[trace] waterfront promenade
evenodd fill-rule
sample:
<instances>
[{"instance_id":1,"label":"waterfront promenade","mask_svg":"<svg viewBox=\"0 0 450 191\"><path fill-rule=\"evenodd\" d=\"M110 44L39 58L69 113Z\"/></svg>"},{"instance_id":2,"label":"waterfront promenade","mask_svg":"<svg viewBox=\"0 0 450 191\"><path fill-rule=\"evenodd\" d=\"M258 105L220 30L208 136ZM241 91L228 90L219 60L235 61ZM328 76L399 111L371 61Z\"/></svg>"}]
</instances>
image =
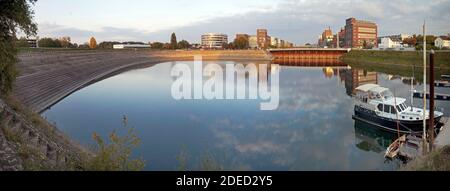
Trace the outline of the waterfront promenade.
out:
<instances>
[{"instance_id":1,"label":"waterfront promenade","mask_svg":"<svg viewBox=\"0 0 450 191\"><path fill-rule=\"evenodd\" d=\"M37 112L41 112L72 93L90 84L118 73L136 67L150 66L153 64L172 61L188 61L193 60L194 55L202 55L204 60L251 61L269 61L270 57L263 51L252 50L234 51L225 50L221 51L163 51L141 50L107 50L103 51L99 50L60 50L56 51L46 50L33 50L29 51L22 51L19 56L18 68L20 73L16 81L15 86L14 93L19 100L26 106Z\"/></svg>"}]
</instances>

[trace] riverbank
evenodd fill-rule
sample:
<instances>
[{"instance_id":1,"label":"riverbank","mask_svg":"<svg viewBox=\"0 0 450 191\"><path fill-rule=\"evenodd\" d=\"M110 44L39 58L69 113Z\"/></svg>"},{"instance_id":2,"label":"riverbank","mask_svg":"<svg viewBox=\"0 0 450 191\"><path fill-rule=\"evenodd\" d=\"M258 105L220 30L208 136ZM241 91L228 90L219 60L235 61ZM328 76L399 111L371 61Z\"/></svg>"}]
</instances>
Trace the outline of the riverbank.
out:
<instances>
[{"instance_id":1,"label":"riverbank","mask_svg":"<svg viewBox=\"0 0 450 191\"><path fill-rule=\"evenodd\" d=\"M410 76L415 76L417 80L422 81L423 61L423 57L422 52L418 51L382 51L360 50L353 50L341 58L344 62L352 67L371 71L375 71L393 75ZM442 75L446 74L450 74L450 52L436 52L435 75L435 79L440 79Z\"/></svg>"},{"instance_id":2,"label":"riverbank","mask_svg":"<svg viewBox=\"0 0 450 191\"><path fill-rule=\"evenodd\" d=\"M19 63L17 64L20 74L17 78L14 89L14 95L26 106L37 112L41 112L65 97L78 90L92 83L108 77L112 74L120 72L145 65L145 66L165 62L185 60L189 61L193 60L195 55L201 55L203 60L246 61L269 61L270 59L264 51L248 50L239 51L235 50L211 51L166 51L144 50L107 50L103 51L99 50L92 51L88 50L66 50L52 51L35 49L31 51L22 50L19 55Z\"/></svg>"},{"instance_id":3,"label":"riverbank","mask_svg":"<svg viewBox=\"0 0 450 191\"><path fill-rule=\"evenodd\" d=\"M417 158L413 161L412 161L402 169L400 170L413 171L450 171L450 146L446 146L444 147L439 149L428 154L428 155Z\"/></svg>"},{"instance_id":4,"label":"riverbank","mask_svg":"<svg viewBox=\"0 0 450 191\"><path fill-rule=\"evenodd\" d=\"M353 50L343 56L342 59L345 62L349 64L353 64L357 63L362 64L375 64L396 65L415 66L419 67L423 66L423 56L422 52L418 51L384 51L362 50ZM435 67L437 68L450 69L450 51L436 51L435 56L436 54L435 60L436 59Z\"/></svg>"},{"instance_id":5,"label":"riverbank","mask_svg":"<svg viewBox=\"0 0 450 191\"><path fill-rule=\"evenodd\" d=\"M86 149L66 136L55 127L49 123L38 114L26 109L22 104L12 97L8 96L1 96L0 102L0 171L18 171L25 170L29 171L44 170L82 170L84 161L86 161L92 156L92 152Z\"/></svg>"}]
</instances>

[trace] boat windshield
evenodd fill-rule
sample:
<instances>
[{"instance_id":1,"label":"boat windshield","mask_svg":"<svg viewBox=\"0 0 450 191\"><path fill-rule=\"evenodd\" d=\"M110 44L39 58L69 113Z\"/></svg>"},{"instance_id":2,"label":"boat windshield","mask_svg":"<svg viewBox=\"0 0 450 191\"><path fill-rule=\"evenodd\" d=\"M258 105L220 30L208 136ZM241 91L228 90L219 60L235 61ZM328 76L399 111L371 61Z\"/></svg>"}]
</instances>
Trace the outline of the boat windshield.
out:
<instances>
[{"instance_id":1,"label":"boat windshield","mask_svg":"<svg viewBox=\"0 0 450 191\"><path fill-rule=\"evenodd\" d=\"M382 97L386 100L394 97L391 91L387 90L384 91L380 93Z\"/></svg>"},{"instance_id":2,"label":"boat windshield","mask_svg":"<svg viewBox=\"0 0 450 191\"><path fill-rule=\"evenodd\" d=\"M403 104L400 104L396 106L398 111L400 112L404 111L408 108L405 103L401 103Z\"/></svg>"}]
</instances>

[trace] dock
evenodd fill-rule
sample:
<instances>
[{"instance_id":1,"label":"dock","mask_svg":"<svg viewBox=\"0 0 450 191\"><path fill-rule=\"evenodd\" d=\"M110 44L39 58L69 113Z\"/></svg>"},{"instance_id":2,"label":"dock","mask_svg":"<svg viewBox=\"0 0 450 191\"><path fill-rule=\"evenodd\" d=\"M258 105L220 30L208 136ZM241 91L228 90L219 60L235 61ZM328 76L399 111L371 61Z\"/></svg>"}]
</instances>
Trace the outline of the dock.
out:
<instances>
[{"instance_id":1,"label":"dock","mask_svg":"<svg viewBox=\"0 0 450 191\"><path fill-rule=\"evenodd\" d=\"M385 156L389 156L390 159L398 157L403 159L410 160L414 159L417 157L422 155L423 151L423 145L422 138L417 136L409 135L404 138L395 141L401 142L399 148L395 150L388 150ZM444 117L440 120L443 125L439 128L439 132L435 139L434 144L434 148L438 149L448 145L450 145L450 117ZM428 142L425 146L428 147Z\"/></svg>"},{"instance_id":2,"label":"dock","mask_svg":"<svg viewBox=\"0 0 450 191\"><path fill-rule=\"evenodd\" d=\"M436 93L435 96L435 100L448 101L450 101L450 94L446 94ZM423 92L419 92L417 91L415 92L414 92L413 96L416 98L422 98L424 97L424 93ZM430 99L430 95L428 92L426 95L427 99Z\"/></svg>"}]
</instances>

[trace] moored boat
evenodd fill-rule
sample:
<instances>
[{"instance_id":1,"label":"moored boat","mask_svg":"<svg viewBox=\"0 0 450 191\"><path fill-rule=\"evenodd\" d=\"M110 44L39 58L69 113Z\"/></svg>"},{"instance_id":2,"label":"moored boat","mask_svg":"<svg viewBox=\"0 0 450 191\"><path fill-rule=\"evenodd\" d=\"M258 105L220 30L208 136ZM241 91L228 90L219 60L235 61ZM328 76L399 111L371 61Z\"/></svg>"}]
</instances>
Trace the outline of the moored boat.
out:
<instances>
[{"instance_id":1,"label":"moored boat","mask_svg":"<svg viewBox=\"0 0 450 191\"><path fill-rule=\"evenodd\" d=\"M429 110L425 110L406 105L406 99L397 97L395 97L389 89L375 84L367 84L356 88L357 92L354 98L355 102L355 106L354 111L355 111L354 118L374 125L386 131L403 133L404 134L419 133L423 132L423 123L424 111L427 118L427 125L428 127ZM435 119L435 123L437 125L444 113L436 111L434 113Z\"/></svg>"}]
</instances>

